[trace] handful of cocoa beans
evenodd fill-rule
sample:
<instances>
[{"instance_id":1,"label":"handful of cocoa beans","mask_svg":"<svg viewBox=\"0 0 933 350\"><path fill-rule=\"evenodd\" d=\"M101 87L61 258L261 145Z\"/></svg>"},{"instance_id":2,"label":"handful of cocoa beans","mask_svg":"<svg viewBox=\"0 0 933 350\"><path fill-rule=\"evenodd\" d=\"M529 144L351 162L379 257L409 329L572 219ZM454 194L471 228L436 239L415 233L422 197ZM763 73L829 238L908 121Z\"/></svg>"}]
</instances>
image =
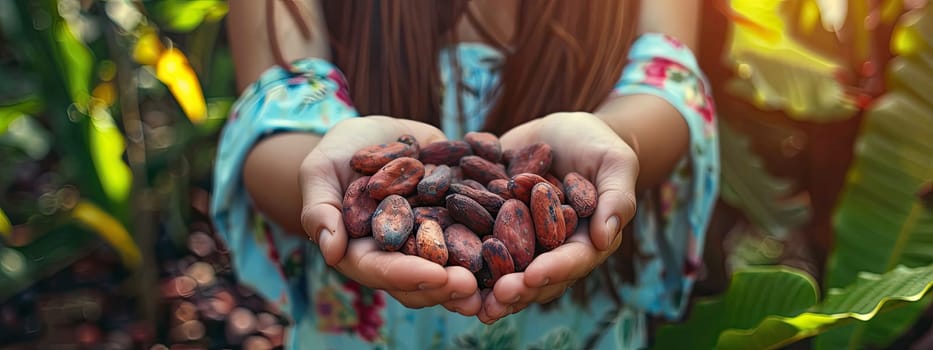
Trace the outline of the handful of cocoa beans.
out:
<instances>
[{"instance_id":1,"label":"handful of cocoa beans","mask_svg":"<svg viewBox=\"0 0 933 350\"><path fill-rule=\"evenodd\" d=\"M474 274L480 287L491 287L501 276L525 269L536 255L558 247L575 231L579 218L591 217L597 205L596 187L580 174L573 172L567 174L562 181L550 173L553 154L550 145L542 143L503 152L499 139L491 133L473 132L465 135L464 141L443 141L432 143L422 148L414 137L405 134L395 142L366 147L356 152L350 161L350 168L364 175L350 184L345 192L342 211L344 223L351 238L359 238L372 235L380 249L418 256L438 264L463 266Z\"/></svg>"}]
</instances>

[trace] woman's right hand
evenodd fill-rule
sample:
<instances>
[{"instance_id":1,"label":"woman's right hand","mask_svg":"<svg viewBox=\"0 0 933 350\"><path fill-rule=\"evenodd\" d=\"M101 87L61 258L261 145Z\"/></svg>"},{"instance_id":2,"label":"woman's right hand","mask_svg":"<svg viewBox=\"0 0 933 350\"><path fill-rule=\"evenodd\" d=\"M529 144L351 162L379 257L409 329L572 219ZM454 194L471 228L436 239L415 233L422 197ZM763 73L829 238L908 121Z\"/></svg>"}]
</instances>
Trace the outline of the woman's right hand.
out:
<instances>
[{"instance_id":1,"label":"woman's right hand","mask_svg":"<svg viewBox=\"0 0 933 350\"><path fill-rule=\"evenodd\" d=\"M440 304L450 310L469 316L476 315L481 307L481 299L474 276L463 267L443 267L420 257L379 250L372 237L350 240L342 219L342 201L344 191L351 182L360 176L349 167L350 158L358 150L367 146L395 141L400 136L406 134L414 136L422 146L445 139L444 134L433 126L415 121L377 116L348 119L338 124L329 131L303 161L299 176L303 205L301 216L301 225L311 240L317 243L326 262L342 274L370 288L385 290L404 305L411 308L421 308Z\"/></svg>"}]
</instances>

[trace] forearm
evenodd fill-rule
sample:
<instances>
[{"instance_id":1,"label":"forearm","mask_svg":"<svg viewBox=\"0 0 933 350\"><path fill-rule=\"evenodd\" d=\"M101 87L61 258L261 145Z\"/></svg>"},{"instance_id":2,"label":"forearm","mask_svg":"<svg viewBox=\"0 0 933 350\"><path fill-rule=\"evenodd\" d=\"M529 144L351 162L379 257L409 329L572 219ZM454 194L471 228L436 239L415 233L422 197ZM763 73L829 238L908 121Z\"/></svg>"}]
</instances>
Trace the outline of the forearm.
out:
<instances>
[{"instance_id":1,"label":"forearm","mask_svg":"<svg viewBox=\"0 0 933 350\"><path fill-rule=\"evenodd\" d=\"M269 39L266 11L266 0L230 0L229 5L229 13L227 17L228 36L236 71L237 91L241 91L249 84L257 79L266 70L274 65L275 61ZM283 57L287 61L312 57L330 59L329 42L326 27L319 0L293 0L299 3L308 15L306 19L310 20L311 38L303 37L295 18L288 11L283 1L273 1L275 8L274 26Z\"/></svg>"},{"instance_id":2,"label":"forearm","mask_svg":"<svg viewBox=\"0 0 933 350\"><path fill-rule=\"evenodd\" d=\"M303 233L300 223L300 214L302 206L302 200L298 174L301 163L318 143L322 137L311 133L281 133L269 137L258 143L249 153L244 164L243 173L244 184L253 202L254 207L261 213L280 226L287 232L299 234Z\"/></svg>"},{"instance_id":3,"label":"forearm","mask_svg":"<svg viewBox=\"0 0 933 350\"><path fill-rule=\"evenodd\" d=\"M688 126L682 115L667 101L659 97L648 94L633 94L614 97L609 100L595 113L634 149L639 158L640 172L638 183L638 188L647 188L658 184L668 177L679 160L686 154L690 140ZM700 2L696 0L653 0L641 2L638 29L639 33L662 33L673 37L688 46L695 52L696 48L699 10Z\"/></svg>"}]
</instances>

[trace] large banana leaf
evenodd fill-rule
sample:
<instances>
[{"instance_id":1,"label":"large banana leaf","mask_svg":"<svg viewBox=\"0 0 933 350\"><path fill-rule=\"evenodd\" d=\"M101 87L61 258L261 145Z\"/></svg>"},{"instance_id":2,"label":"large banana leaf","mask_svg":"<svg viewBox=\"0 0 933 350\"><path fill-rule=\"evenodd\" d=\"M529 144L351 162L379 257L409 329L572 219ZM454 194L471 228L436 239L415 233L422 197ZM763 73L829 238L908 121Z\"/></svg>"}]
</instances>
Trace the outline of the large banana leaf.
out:
<instances>
[{"instance_id":1,"label":"large banana leaf","mask_svg":"<svg viewBox=\"0 0 933 350\"><path fill-rule=\"evenodd\" d=\"M889 92L877 101L866 116L860 138L857 142L856 157L835 217L836 244L827 267L827 287L836 288L852 283L861 271L883 273L898 265L923 266L933 263L933 210L923 204L917 193L927 183L933 180L933 100L929 97L933 88L933 41L933 19L928 6L924 13L915 13L901 24L908 30L920 30L919 42L914 44L917 49L892 61L889 68ZM820 336L817 340L818 348L832 349L887 345L903 332L930 303L926 302L911 304L874 321L856 323Z\"/></svg>"},{"instance_id":2,"label":"large banana leaf","mask_svg":"<svg viewBox=\"0 0 933 350\"><path fill-rule=\"evenodd\" d=\"M768 316L753 329L728 329L721 333L716 347L720 349L774 349L817 334L827 329L852 321L858 323L872 319L877 315L902 305L912 305L923 297L933 285L933 265L913 269L900 266L884 275L862 273L854 284L841 290L835 289L830 291L827 299L795 317Z\"/></svg>"},{"instance_id":3,"label":"large banana leaf","mask_svg":"<svg viewBox=\"0 0 933 350\"><path fill-rule=\"evenodd\" d=\"M815 281L806 273L790 268L778 266L746 268L734 273L728 290L725 295L718 299L699 302L692 309L688 321L682 324L662 327L657 334L655 348L660 349L713 349L721 332L728 329L745 329L752 328L763 319L770 315L792 316L798 314L817 302L818 294Z\"/></svg>"},{"instance_id":4,"label":"large banana leaf","mask_svg":"<svg viewBox=\"0 0 933 350\"><path fill-rule=\"evenodd\" d=\"M859 275L855 283L843 289L832 289L826 299L816 305L816 283L804 272L777 266L754 268L737 272L726 294L718 299L699 303L693 309L688 321L680 325L662 327L658 334L656 348L663 349L683 349L687 348L708 349L774 349L847 323L870 320L883 313L891 314L896 306L915 305L933 285L933 264L918 268L898 267L884 275L865 273Z\"/></svg>"}]
</instances>

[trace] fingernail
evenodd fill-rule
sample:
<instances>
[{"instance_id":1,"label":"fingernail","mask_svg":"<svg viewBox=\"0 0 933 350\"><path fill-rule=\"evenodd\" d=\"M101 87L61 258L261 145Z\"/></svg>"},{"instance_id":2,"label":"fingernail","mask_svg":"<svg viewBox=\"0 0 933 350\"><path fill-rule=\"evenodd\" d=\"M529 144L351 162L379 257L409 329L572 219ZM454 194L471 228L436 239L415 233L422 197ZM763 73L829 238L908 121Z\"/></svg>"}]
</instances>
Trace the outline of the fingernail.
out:
<instances>
[{"instance_id":1,"label":"fingernail","mask_svg":"<svg viewBox=\"0 0 933 350\"><path fill-rule=\"evenodd\" d=\"M607 223L607 231L609 234L607 238L606 246L607 248L615 241L617 236L619 236L620 226L620 220L618 216L613 216L607 220L606 225Z\"/></svg>"},{"instance_id":2,"label":"fingernail","mask_svg":"<svg viewBox=\"0 0 933 350\"><path fill-rule=\"evenodd\" d=\"M320 250L325 251L329 249L331 238L333 238L332 234L327 228L321 230L318 239L318 243Z\"/></svg>"}]
</instances>

